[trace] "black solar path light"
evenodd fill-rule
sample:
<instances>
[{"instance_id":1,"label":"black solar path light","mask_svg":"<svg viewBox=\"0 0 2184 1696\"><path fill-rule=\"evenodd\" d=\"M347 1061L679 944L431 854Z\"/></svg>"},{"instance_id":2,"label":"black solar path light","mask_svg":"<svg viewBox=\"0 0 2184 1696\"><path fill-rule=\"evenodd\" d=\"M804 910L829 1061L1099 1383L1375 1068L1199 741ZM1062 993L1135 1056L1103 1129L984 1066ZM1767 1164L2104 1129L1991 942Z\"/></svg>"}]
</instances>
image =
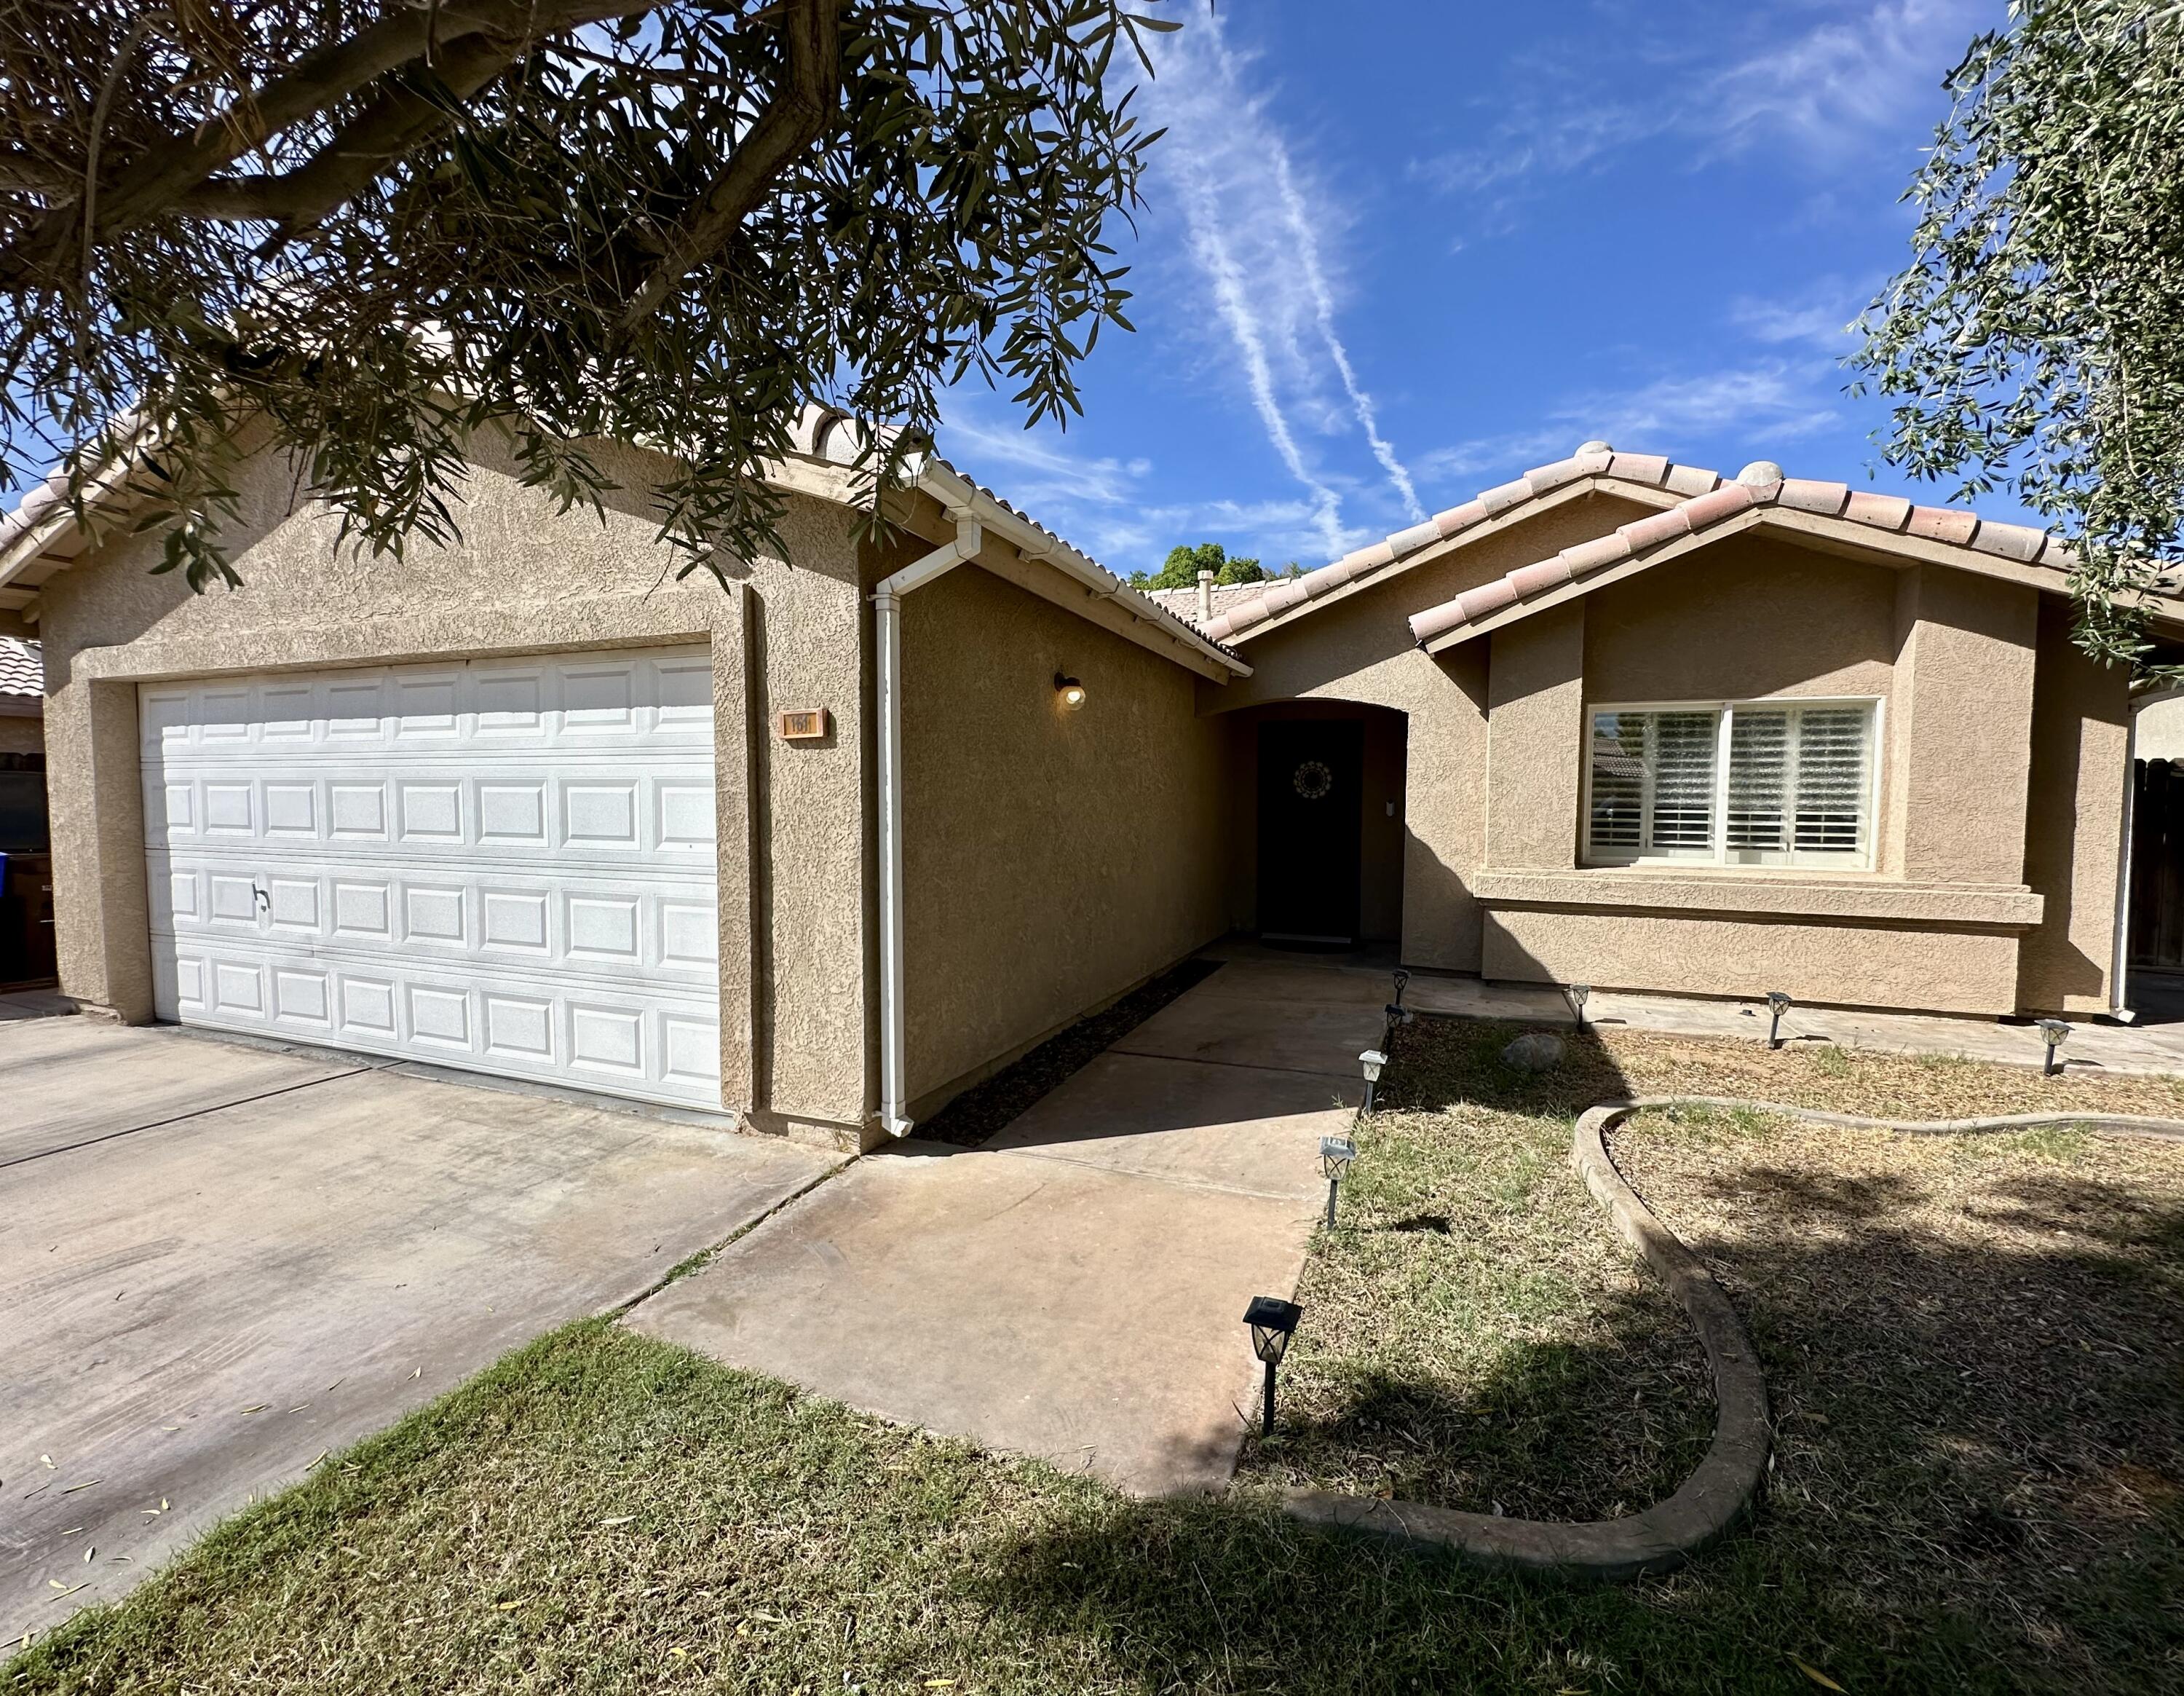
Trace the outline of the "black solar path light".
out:
<instances>
[{"instance_id":1,"label":"black solar path light","mask_svg":"<svg viewBox=\"0 0 2184 1696\"><path fill-rule=\"evenodd\" d=\"M1254 1352L1265 1366L1262 1437L1272 1435L1275 1416L1276 1373L1302 1311L1299 1303L1268 1296L1252 1297L1243 1319L1250 1329Z\"/></svg>"},{"instance_id":2,"label":"black solar path light","mask_svg":"<svg viewBox=\"0 0 2184 1696\"><path fill-rule=\"evenodd\" d=\"M1591 992L1591 986L1587 984L1572 984L1567 986L1566 994L1574 1011L1576 1028L1580 1030L1585 1029L1585 1007Z\"/></svg>"},{"instance_id":3,"label":"black solar path light","mask_svg":"<svg viewBox=\"0 0 2184 1696\"><path fill-rule=\"evenodd\" d=\"M1786 991L1768 991L1766 998L1770 1012L1770 1024L1769 1043L1770 1049L1780 1049L1782 1046L1780 1029L1781 1020L1792 1005L1792 999Z\"/></svg>"},{"instance_id":4,"label":"black solar path light","mask_svg":"<svg viewBox=\"0 0 2184 1696\"><path fill-rule=\"evenodd\" d=\"M2059 1018L2049 1018L2038 1020L2038 1028L2046 1046L2046 1057L2043 1067L2043 1076L2052 1076L2059 1074L2064 1068L2059 1055L2059 1049L2071 1034L2073 1028L2069 1023Z\"/></svg>"},{"instance_id":5,"label":"black solar path light","mask_svg":"<svg viewBox=\"0 0 2184 1696\"><path fill-rule=\"evenodd\" d=\"M1412 975L1406 970L1398 968L1393 974L1394 999L1383 1008L1389 1026L1410 1022L1415 1015L1402 1005L1403 994Z\"/></svg>"},{"instance_id":6,"label":"black solar path light","mask_svg":"<svg viewBox=\"0 0 2184 1696\"><path fill-rule=\"evenodd\" d=\"M1329 1182L1325 1225L1330 1231L1335 1227L1339 1185L1358 1154L1355 1141L1347 1138L1322 1137L1319 1143L1319 1152L1323 1172Z\"/></svg>"}]
</instances>

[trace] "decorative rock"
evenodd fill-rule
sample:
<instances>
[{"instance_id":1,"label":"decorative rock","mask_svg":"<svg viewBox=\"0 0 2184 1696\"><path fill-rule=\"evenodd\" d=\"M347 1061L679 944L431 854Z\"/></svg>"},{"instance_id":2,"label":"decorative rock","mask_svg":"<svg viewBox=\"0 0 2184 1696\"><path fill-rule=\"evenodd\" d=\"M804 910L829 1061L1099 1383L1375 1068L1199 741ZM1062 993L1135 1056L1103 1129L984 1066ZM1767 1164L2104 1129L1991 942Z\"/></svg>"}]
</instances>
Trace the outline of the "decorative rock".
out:
<instances>
[{"instance_id":1,"label":"decorative rock","mask_svg":"<svg viewBox=\"0 0 2184 1696\"><path fill-rule=\"evenodd\" d=\"M1542 1074L1558 1067L1565 1056L1565 1046L1562 1039L1550 1032L1529 1032L1515 1039L1503 1049L1501 1057L1503 1063L1517 1070Z\"/></svg>"}]
</instances>

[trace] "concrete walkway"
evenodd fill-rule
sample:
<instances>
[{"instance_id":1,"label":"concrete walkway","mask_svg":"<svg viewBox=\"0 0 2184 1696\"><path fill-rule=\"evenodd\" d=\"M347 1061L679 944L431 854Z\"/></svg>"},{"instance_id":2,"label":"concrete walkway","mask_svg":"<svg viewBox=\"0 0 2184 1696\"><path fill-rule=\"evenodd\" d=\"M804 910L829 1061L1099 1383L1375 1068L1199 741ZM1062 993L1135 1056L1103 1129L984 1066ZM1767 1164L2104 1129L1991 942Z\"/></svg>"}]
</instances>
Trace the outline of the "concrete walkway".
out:
<instances>
[{"instance_id":1,"label":"concrete walkway","mask_svg":"<svg viewBox=\"0 0 2184 1696\"><path fill-rule=\"evenodd\" d=\"M395 1420L547 1329L634 1298L671 1269L824 1175L838 1160L794 1145L524 1094L405 1077L359 1059L64 1017L0 1022L0 1281L7 1311L0 1376L0 1648L94 1601L111 1600L226 1513L302 1476L317 1459Z\"/></svg>"},{"instance_id":2,"label":"concrete walkway","mask_svg":"<svg viewBox=\"0 0 2184 1696\"><path fill-rule=\"evenodd\" d=\"M638 1306L625 1322L737 1366L786 1379L876 1414L1095 1474L1144 1494L1217 1489L1228 1478L1258 1380L1241 1316L1251 1295L1292 1293L1323 1196L1317 1141L1348 1127L1361 1092L1357 1055L1382 1035L1385 979L1241 961L1217 972L1036 1103L985 1148L968 1151L913 1141L862 1161L736 1242L710 1267Z\"/></svg>"}]
</instances>

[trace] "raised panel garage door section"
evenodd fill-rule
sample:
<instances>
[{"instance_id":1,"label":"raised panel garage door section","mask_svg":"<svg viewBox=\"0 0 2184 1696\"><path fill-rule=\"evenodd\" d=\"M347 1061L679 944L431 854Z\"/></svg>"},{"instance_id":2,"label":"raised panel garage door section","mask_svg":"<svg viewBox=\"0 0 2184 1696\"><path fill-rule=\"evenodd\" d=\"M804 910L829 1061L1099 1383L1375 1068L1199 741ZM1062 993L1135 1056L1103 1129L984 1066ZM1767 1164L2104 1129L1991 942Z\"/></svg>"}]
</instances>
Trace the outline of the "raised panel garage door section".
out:
<instances>
[{"instance_id":1,"label":"raised panel garage door section","mask_svg":"<svg viewBox=\"0 0 2184 1696\"><path fill-rule=\"evenodd\" d=\"M668 1103L720 1107L714 754L710 656L700 648L397 667L139 687L155 1004L164 1019L309 1041Z\"/></svg>"}]
</instances>

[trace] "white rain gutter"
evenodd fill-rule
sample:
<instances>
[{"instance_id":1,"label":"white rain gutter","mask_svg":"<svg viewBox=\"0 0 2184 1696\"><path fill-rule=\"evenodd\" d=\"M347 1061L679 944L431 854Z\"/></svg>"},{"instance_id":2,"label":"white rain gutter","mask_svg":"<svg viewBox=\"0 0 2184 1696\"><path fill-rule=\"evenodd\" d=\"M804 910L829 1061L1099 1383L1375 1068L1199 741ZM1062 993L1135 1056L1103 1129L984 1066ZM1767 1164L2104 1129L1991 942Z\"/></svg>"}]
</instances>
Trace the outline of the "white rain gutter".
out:
<instances>
[{"instance_id":1,"label":"white rain gutter","mask_svg":"<svg viewBox=\"0 0 2184 1696\"><path fill-rule=\"evenodd\" d=\"M956 538L884 579L872 593L877 656L881 1040L881 1122L890 1136L906 1136L912 1127L906 1113L901 761L900 609L902 597L976 555L983 543L982 526L962 506L952 506Z\"/></svg>"},{"instance_id":2,"label":"white rain gutter","mask_svg":"<svg viewBox=\"0 0 2184 1696\"><path fill-rule=\"evenodd\" d=\"M1126 601L1126 610L1238 677L1249 677L1252 668L1103 568L1044 531L944 463L928 456L919 466L913 484L940 504L956 525L956 538L882 581L873 591L877 678L880 967L880 1119L889 1135L908 1135L904 957L900 662L900 605L904 596L977 555L989 528L1028 559L1047 564L1079 582L1095 597Z\"/></svg>"}]
</instances>

